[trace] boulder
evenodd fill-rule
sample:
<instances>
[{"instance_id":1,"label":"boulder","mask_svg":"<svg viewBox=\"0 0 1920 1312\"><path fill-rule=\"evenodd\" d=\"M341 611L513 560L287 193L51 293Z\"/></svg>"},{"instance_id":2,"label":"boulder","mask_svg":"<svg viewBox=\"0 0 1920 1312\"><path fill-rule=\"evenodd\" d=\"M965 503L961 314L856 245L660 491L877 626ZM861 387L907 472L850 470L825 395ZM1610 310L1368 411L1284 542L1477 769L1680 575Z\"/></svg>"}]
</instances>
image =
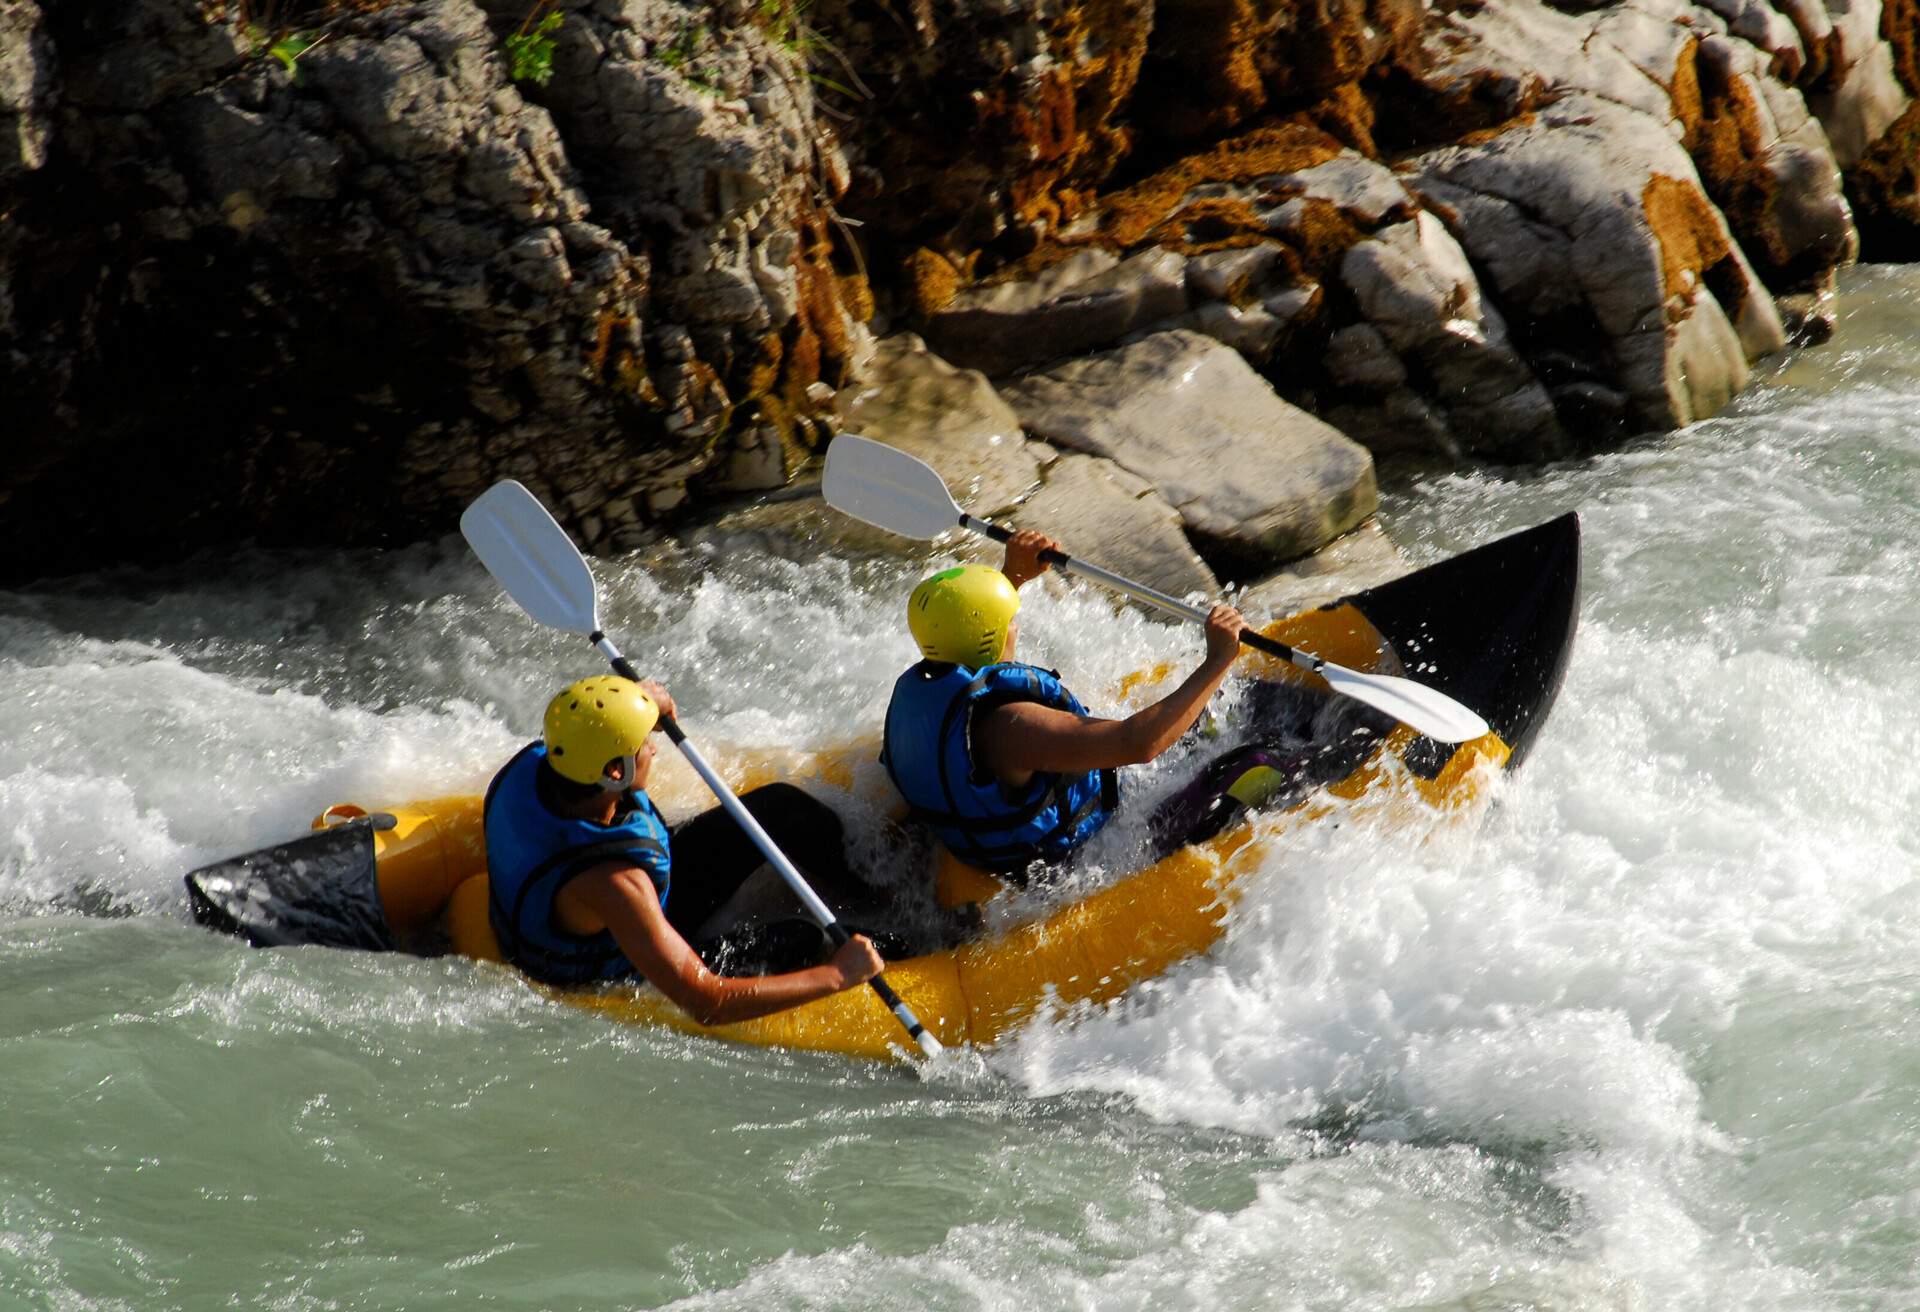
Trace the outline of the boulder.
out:
<instances>
[{"instance_id":1,"label":"boulder","mask_svg":"<svg viewBox=\"0 0 1920 1312\"><path fill-rule=\"evenodd\" d=\"M1770 297L1702 189L1691 161L1661 120L1582 93L1570 93L1532 118L1475 144L1446 147L1421 156L1411 182L1435 205L1480 271L1562 412L1576 414L1591 434L1620 438L1638 430L1678 427L1715 413L1748 378L1747 361L1784 344L1784 331Z\"/></svg>"},{"instance_id":2,"label":"boulder","mask_svg":"<svg viewBox=\"0 0 1920 1312\"><path fill-rule=\"evenodd\" d=\"M927 323L927 339L933 348L954 363L996 376L1110 343L1187 310L1186 261L1176 252L1150 248L1121 259L1097 248L1076 254L1034 279L993 284L961 294Z\"/></svg>"},{"instance_id":3,"label":"boulder","mask_svg":"<svg viewBox=\"0 0 1920 1312\"><path fill-rule=\"evenodd\" d=\"M1191 537L1221 558L1240 563L1283 560L1311 552L1366 518L1377 502L1371 458L1366 450L1323 422L1281 400L1235 351L1190 331L1156 333L1119 349L1077 359L1003 385L1003 393L1031 435L1061 447L1105 457L1157 488L1179 511Z\"/></svg>"},{"instance_id":4,"label":"boulder","mask_svg":"<svg viewBox=\"0 0 1920 1312\"><path fill-rule=\"evenodd\" d=\"M1070 553L1177 597L1195 593L1218 597L1220 583L1186 538L1181 515L1151 484L1110 460L1077 453L1056 454L1042 469L1043 485L1009 517L1012 526L1038 529L1060 540Z\"/></svg>"},{"instance_id":5,"label":"boulder","mask_svg":"<svg viewBox=\"0 0 1920 1312\"><path fill-rule=\"evenodd\" d=\"M1809 91L1808 103L1823 125L1840 168L1850 171L1904 114L1914 99L1898 75L1893 47L1882 35L1883 0L1829 0L1825 10L1832 23L1828 46L1832 59L1818 90ZM1912 22L1912 11L1902 6L1899 12ZM1909 32L1904 39L1910 43L1916 38Z\"/></svg>"},{"instance_id":6,"label":"boulder","mask_svg":"<svg viewBox=\"0 0 1920 1312\"><path fill-rule=\"evenodd\" d=\"M1538 459L1568 454L1570 445L1547 394L1509 339L1503 318L1481 295L1479 282L1460 247L1437 217L1422 210L1407 222L1392 225L1348 249L1340 265L1341 278L1372 337L1394 357L1392 364L1413 363L1424 383L1424 395L1394 396L1407 390L1407 369L1387 367L1381 415L1428 401L1445 408L1445 423L1429 436L1432 443L1457 456L1466 452ZM1369 444L1379 449L1402 444L1376 424Z\"/></svg>"},{"instance_id":7,"label":"boulder","mask_svg":"<svg viewBox=\"0 0 1920 1312\"><path fill-rule=\"evenodd\" d=\"M988 517L1024 499L1040 482L1039 461L1029 449L1018 417L981 372L955 367L928 350L924 342L912 334L901 334L879 341L864 381L840 394L840 416L845 429L912 453L939 472L955 499L970 512Z\"/></svg>"},{"instance_id":8,"label":"boulder","mask_svg":"<svg viewBox=\"0 0 1920 1312\"><path fill-rule=\"evenodd\" d=\"M1851 211L1843 193L1840 168L1825 132L1799 92L1770 76L1763 52L1749 43L1713 34L1698 41L1694 68L1701 91L1698 117L1687 123L1686 143L1700 170L1704 186L1725 214L1742 250L1776 293L1813 291L1836 267L1852 262L1859 250Z\"/></svg>"}]
</instances>

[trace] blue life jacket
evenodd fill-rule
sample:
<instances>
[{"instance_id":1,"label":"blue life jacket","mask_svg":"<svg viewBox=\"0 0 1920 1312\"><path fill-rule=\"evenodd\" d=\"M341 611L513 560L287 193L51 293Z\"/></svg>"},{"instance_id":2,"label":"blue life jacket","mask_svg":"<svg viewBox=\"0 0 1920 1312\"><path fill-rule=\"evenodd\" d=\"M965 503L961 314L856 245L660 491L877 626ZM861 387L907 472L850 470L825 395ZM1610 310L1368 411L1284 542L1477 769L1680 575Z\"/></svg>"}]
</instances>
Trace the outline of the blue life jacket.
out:
<instances>
[{"instance_id":1,"label":"blue life jacket","mask_svg":"<svg viewBox=\"0 0 1920 1312\"><path fill-rule=\"evenodd\" d=\"M607 930L581 937L553 923L554 897L568 880L588 868L619 857L648 873L665 907L670 884L669 832L646 792L632 789L623 796L612 825L556 815L539 797L538 778L547 749L538 740L516 754L490 782L483 806L490 893L489 918L506 960L541 982L571 987L630 976L637 972Z\"/></svg>"},{"instance_id":2,"label":"blue life jacket","mask_svg":"<svg viewBox=\"0 0 1920 1312\"><path fill-rule=\"evenodd\" d=\"M1085 708L1064 686L1056 673L1014 661L976 668L922 660L897 679L887 714L881 760L915 820L925 823L956 857L1000 875L1022 871L1034 861L1057 861L1077 849L1105 824L1118 805L1117 776L1112 769L1077 774L1038 773L1013 797L996 779L976 769L971 754L971 729L978 713L1010 702L1032 702L1085 717Z\"/></svg>"}]
</instances>

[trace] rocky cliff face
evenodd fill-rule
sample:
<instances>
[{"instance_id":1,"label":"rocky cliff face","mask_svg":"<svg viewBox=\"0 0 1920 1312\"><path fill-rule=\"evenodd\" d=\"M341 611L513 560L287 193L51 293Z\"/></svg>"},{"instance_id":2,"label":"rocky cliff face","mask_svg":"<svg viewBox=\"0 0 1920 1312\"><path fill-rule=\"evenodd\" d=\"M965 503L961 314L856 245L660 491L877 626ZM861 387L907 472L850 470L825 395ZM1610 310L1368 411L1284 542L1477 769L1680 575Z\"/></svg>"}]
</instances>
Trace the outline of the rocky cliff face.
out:
<instances>
[{"instance_id":1,"label":"rocky cliff face","mask_svg":"<svg viewBox=\"0 0 1920 1312\"><path fill-rule=\"evenodd\" d=\"M0 0L0 574L15 578L237 539L363 543L435 536L492 479L521 477L596 549L627 547L744 489L776 487L849 416L900 413L874 394L938 376L943 393L1007 394L990 457L1006 510L1091 488L1223 567L1312 548L1371 509L1372 471L1351 445L1502 461L1558 457L1711 414L1745 384L1750 361L1820 327L1834 269L1857 254L1905 260L1920 246L1920 5L1913 0L990 0L559 0L123 0ZM1239 506L1231 488L1194 489L1110 399L1138 394L1182 414L1169 379L1205 372L1248 433L1199 424L1196 446L1262 440L1311 475L1318 510ZM514 51L550 12L552 50L516 68ZM926 341L874 354L874 339L906 331ZM1208 354L1217 345L1253 367L1242 377ZM939 451L937 416L912 440ZM1211 578L1190 551L1181 579Z\"/></svg>"},{"instance_id":2,"label":"rocky cliff face","mask_svg":"<svg viewBox=\"0 0 1920 1312\"><path fill-rule=\"evenodd\" d=\"M161 0L102 6L7 1L0 24L0 211L0 331L10 463L0 482L0 556L13 574L113 553L238 539L368 541L445 532L464 501L498 476L517 475L567 509L596 546L626 546L701 473L720 484L780 481L780 450L848 372L856 330L830 260L827 209L846 167L817 117L805 69L745 7L605 4L567 12L546 87L512 80L502 41L526 15L518 4L492 13L466 0L310 12L269 30L260 16ZM270 46L313 43L285 63Z\"/></svg>"}]
</instances>

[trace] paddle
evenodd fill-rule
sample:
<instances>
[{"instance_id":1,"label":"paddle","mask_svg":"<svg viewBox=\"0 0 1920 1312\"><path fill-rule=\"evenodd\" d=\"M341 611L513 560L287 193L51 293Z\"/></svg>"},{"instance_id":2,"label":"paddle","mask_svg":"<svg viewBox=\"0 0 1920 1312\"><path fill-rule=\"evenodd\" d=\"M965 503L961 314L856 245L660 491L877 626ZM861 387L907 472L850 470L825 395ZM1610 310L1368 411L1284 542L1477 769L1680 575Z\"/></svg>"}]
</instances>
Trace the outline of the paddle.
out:
<instances>
[{"instance_id":1,"label":"paddle","mask_svg":"<svg viewBox=\"0 0 1920 1312\"><path fill-rule=\"evenodd\" d=\"M463 535L491 574L530 617L547 626L587 635L621 676L639 682L639 675L600 629L597 587L587 562L541 502L520 483L509 480L495 484L472 503L460 518ZM660 726L837 947L846 943L851 935L668 714L661 713ZM869 984L928 1058L939 1056L942 1046L881 976L874 977Z\"/></svg>"},{"instance_id":2,"label":"paddle","mask_svg":"<svg viewBox=\"0 0 1920 1312\"><path fill-rule=\"evenodd\" d=\"M914 456L874 440L842 433L829 445L822 491L829 505L869 524L913 539L932 539L958 526L1005 543L1013 531L964 512L953 499L939 474ZM1431 739L1447 743L1465 742L1490 732L1484 719L1451 697L1405 678L1353 671L1248 629L1241 633L1241 642L1324 678L1334 691L1379 709ZM1104 584L1177 617L1205 624L1209 611L1055 550L1041 553L1042 560Z\"/></svg>"}]
</instances>

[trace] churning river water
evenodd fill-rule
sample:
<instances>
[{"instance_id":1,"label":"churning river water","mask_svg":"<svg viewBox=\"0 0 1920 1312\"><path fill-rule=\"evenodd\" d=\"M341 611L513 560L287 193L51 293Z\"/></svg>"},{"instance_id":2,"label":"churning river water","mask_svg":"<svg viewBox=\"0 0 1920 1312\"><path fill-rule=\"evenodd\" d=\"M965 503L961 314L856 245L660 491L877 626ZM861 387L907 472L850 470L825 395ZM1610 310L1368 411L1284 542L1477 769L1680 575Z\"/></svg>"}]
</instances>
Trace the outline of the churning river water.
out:
<instances>
[{"instance_id":1,"label":"churning river water","mask_svg":"<svg viewBox=\"0 0 1920 1312\"><path fill-rule=\"evenodd\" d=\"M1330 825L1270 848L1221 946L1103 1011L1041 1020L991 1052L956 1054L926 1074L610 1025L477 964L308 949L254 951L191 925L178 876L193 865L292 835L327 804L478 791L562 680L599 670L585 644L538 629L503 599L456 538L407 552L219 557L0 594L0 1308L715 1308L1890 1309L1920 1306L1920 332L1920 271L1867 267L1847 278L1837 339L1781 363L1725 416L1594 459L1536 470L1408 478L1386 498L1381 521L1416 564L1577 508L1586 526L1581 630L1557 711L1482 825L1423 836ZM767 746L826 746L872 731L909 649L896 615L918 565L729 555L598 563L609 630L677 693L687 726L715 757ZM1029 590L1022 649L1106 705L1126 670L1199 653L1199 637L1056 583ZM670 814L698 802L688 773L664 766Z\"/></svg>"}]
</instances>

